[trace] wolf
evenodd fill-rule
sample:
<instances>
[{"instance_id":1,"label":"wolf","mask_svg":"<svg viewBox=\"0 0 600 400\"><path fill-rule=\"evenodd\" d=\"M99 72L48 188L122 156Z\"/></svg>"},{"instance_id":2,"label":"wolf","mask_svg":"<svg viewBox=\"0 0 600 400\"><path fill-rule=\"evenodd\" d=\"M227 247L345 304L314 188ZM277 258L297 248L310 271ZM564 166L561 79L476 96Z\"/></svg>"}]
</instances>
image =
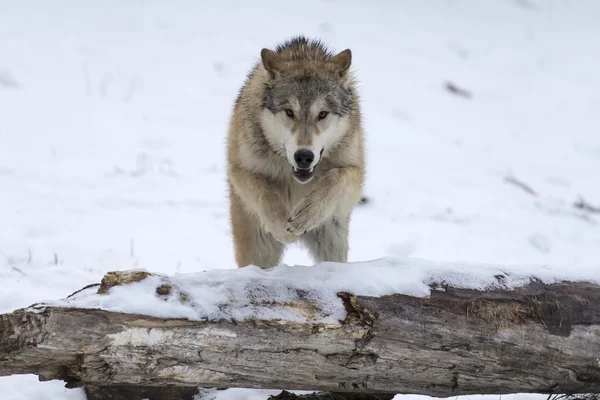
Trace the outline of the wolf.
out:
<instances>
[{"instance_id":1,"label":"wolf","mask_svg":"<svg viewBox=\"0 0 600 400\"><path fill-rule=\"evenodd\" d=\"M236 262L239 268L251 265L267 268L279 265L287 245L298 241L306 246L315 262L330 261L347 263L349 227L352 211L359 201L365 178L364 134L356 79L351 71L352 53L350 48L335 54L318 39L310 39L300 35L277 45L275 50L263 48L255 65L249 72L234 104L228 128L227 143L227 180L229 192L230 216Z\"/></svg>"}]
</instances>

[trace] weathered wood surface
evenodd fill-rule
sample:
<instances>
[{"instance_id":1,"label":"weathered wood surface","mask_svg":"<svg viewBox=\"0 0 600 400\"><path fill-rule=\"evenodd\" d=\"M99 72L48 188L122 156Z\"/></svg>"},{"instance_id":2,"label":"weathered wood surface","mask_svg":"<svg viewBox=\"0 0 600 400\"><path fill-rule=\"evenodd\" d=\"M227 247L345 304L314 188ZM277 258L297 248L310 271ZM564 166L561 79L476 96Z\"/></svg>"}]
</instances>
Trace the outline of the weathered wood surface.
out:
<instances>
[{"instance_id":1,"label":"weathered wood surface","mask_svg":"<svg viewBox=\"0 0 600 400\"><path fill-rule=\"evenodd\" d=\"M36 312L22 310L0 316L0 375L34 373L45 379L63 379L72 387L88 386L107 387L132 386L161 388L170 385L191 389L195 387L234 387L362 393L413 393L444 397L468 394L543 393L600 393L600 286L586 283L563 283L552 285L533 283L514 291L482 292L441 287L433 290L429 298L418 298L401 295L378 297L360 297L339 293L349 315L340 324L327 326L276 321L202 322L163 319L91 309L49 308Z\"/></svg>"}]
</instances>

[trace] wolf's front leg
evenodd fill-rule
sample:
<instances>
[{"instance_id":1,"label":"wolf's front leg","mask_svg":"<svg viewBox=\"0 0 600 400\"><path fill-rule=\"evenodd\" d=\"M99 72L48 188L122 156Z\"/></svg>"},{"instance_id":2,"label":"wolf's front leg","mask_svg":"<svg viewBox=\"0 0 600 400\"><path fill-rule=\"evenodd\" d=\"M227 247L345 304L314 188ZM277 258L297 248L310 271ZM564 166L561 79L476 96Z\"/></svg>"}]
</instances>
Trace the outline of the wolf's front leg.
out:
<instances>
[{"instance_id":1,"label":"wolf's front leg","mask_svg":"<svg viewBox=\"0 0 600 400\"><path fill-rule=\"evenodd\" d=\"M306 234L301 236L301 240L305 243L309 250L315 263L319 263L324 261L331 262L347 262L348 256L348 238L349 216L337 215L328 219L321 225Z\"/></svg>"},{"instance_id":2,"label":"wolf's front leg","mask_svg":"<svg viewBox=\"0 0 600 400\"><path fill-rule=\"evenodd\" d=\"M287 244L295 242L298 238L286 230L286 219L288 212L277 191L272 182L266 178L262 177L240 168L230 167L229 174L229 178L232 188L240 199L247 210L254 213L258 217L258 221L265 231L271 234L280 243Z\"/></svg>"},{"instance_id":3,"label":"wolf's front leg","mask_svg":"<svg viewBox=\"0 0 600 400\"><path fill-rule=\"evenodd\" d=\"M300 201L292 211L288 223L288 232L298 235L311 231L322 224L335 213L342 215L349 215L354 207L360 200L361 190L364 178L364 173L360 168L354 167L345 167L343 168L336 168L329 170L323 178L318 182L310 193Z\"/></svg>"}]
</instances>

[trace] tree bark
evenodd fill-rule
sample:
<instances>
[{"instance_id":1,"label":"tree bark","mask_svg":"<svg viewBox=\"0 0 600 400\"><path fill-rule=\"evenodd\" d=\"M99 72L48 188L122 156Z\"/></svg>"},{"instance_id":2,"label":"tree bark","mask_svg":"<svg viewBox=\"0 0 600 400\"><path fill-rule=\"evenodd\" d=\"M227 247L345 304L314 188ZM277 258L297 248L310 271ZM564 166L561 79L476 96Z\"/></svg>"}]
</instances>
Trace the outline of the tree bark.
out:
<instances>
[{"instance_id":1,"label":"tree bark","mask_svg":"<svg viewBox=\"0 0 600 400\"><path fill-rule=\"evenodd\" d=\"M600 286L588 283L562 283L547 285L534 282L511 292L498 290L484 292L433 285L430 297L421 298L399 295L376 297L358 297L348 293L338 293L348 313L345 320L333 325L306 324L272 320L252 320L235 323L220 321L199 322L180 319L164 319L92 309L49 307L42 309L24 309L0 316L0 376L30 373L39 375L42 380L62 379L71 387L88 386L88 394L94 390L136 390L128 399L143 398L154 390L165 394L171 386L185 395L197 387L282 389L324 391L355 394L420 394L443 397L471 394L546 393L600 393ZM309 310L311 304L296 304Z\"/></svg>"}]
</instances>

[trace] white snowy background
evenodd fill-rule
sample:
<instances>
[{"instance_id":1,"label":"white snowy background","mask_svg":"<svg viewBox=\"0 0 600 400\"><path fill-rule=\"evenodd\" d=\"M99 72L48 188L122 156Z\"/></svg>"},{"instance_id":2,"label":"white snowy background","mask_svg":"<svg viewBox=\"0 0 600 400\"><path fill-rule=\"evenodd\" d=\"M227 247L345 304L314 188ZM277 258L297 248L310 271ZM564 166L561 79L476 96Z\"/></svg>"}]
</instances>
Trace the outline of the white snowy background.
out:
<instances>
[{"instance_id":1,"label":"white snowy background","mask_svg":"<svg viewBox=\"0 0 600 400\"><path fill-rule=\"evenodd\" d=\"M600 214L573 207L581 199L600 208L600 3L596 0L430 0L374 1L308 0L300 2L266 1L18 0L0 0L0 314L43 300L59 299L102 277L109 270L140 268L163 274L234 268L225 180L225 136L233 100L261 50L299 33L320 37L336 50L353 49L353 68L360 81L368 145L367 204L356 209L351 228L351 261L365 261L385 257L416 257L436 261L456 261L526 265L561 265L580 272L600 264ZM82 391L64 389L62 382L37 382L36 376L0 377L0 398L11 400L83 400ZM265 399L265 394L237 389L219 393L217 399ZM284 257L287 264L311 264L303 248L293 248ZM470 98L455 95L445 88L447 81L472 93ZM525 183L536 195L506 181L507 177Z\"/></svg>"}]
</instances>

